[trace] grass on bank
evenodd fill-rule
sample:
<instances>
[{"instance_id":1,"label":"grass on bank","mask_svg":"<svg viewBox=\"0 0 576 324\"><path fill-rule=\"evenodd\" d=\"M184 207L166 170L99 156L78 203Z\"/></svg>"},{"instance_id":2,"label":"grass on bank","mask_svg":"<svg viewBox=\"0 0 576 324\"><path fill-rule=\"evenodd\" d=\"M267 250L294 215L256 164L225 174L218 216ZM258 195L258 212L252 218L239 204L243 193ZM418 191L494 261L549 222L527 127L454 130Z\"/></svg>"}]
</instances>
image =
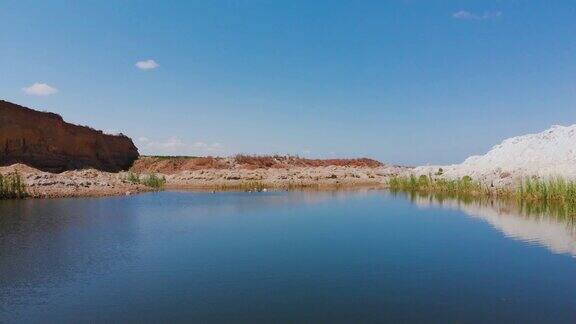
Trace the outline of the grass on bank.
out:
<instances>
[{"instance_id":1,"label":"grass on bank","mask_svg":"<svg viewBox=\"0 0 576 324\"><path fill-rule=\"evenodd\" d=\"M225 191L236 190L248 192L261 192L267 190L268 186L264 183L260 181L243 181L235 183L224 183L216 186L218 190Z\"/></svg>"},{"instance_id":2,"label":"grass on bank","mask_svg":"<svg viewBox=\"0 0 576 324\"><path fill-rule=\"evenodd\" d=\"M474 195L487 194L486 189L478 182L473 181L469 176L465 176L459 179L450 180L439 178L434 179L430 176L422 175L418 177L411 175L410 176L396 177L391 178L388 182L389 188L393 190L428 192L432 192L459 195Z\"/></svg>"},{"instance_id":3,"label":"grass on bank","mask_svg":"<svg viewBox=\"0 0 576 324\"><path fill-rule=\"evenodd\" d=\"M17 199L26 198L27 194L26 186L19 173L15 172L16 173L12 173L4 175L0 174L0 199Z\"/></svg>"},{"instance_id":4,"label":"grass on bank","mask_svg":"<svg viewBox=\"0 0 576 324\"><path fill-rule=\"evenodd\" d=\"M532 205L540 204L564 206L570 210L576 210L576 181L567 180L559 177L555 178L545 179L526 178L515 189L511 188L507 188L497 190L484 185L468 176L457 179L450 180L422 175L418 177L411 175L412 176L393 177L388 181L388 185L391 190L440 194L455 197L492 197L510 199L515 199L519 202L524 204L528 203Z\"/></svg>"},{"instance_id":5,"label":"grass on bank","mask_svg":"<svg viewBox=\"0 0 576 324\"><path fill-rule=\"evenodd\" d=\"M158 175L154 173L142 175L132 172L128 172L124 179L124 180L133 184L141 184L155 189L159 189L163 188L166 182L165 177Z\"/></svg>"},{"instance_id":6,"label":"grass on bank","mask_svg":"<svg viewBox=\"0 0 576 324\"><path fill-rule=\"evenodd\" d=\"M557 203L573 205L576 205L576 181L570 181L559 177L546 180L527 178L522 182L515 192L515 196L520 199L535 202Z\"/></svg>"}]
</instances>

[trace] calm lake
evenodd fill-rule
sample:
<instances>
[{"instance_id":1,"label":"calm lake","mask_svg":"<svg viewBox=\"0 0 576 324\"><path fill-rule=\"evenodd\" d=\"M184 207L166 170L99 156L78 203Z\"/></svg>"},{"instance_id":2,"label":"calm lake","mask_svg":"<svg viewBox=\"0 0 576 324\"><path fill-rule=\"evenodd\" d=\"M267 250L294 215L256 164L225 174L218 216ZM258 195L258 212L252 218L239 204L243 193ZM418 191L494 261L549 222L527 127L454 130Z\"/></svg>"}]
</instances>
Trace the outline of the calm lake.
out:
<instances>
[{"instance_id":1,"label":"calm lake","mask_svg":"<svg viewBox=\"0 0 576 324\"><path fill-rule=\"evenodd\" d=\"M525 212L497 202L461 202L367 190L344 192L195 193L191 192L162 192L123 197L83 199L0 201L0 322L287 322L437 322L441 323L544 322L576 322L576 225L569 219L540 212Z\"/></svg>"}]
</instances>

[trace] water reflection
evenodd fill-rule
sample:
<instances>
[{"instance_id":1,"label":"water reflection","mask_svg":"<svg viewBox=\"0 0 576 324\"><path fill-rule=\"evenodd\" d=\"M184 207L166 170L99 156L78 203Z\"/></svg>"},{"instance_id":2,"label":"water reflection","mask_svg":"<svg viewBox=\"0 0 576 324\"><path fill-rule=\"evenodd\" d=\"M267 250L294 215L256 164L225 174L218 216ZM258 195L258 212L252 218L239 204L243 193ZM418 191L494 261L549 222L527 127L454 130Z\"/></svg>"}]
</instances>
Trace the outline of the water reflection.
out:
<instances>
[{"instance_id":1,"label":"water reflection","mask_svg":"<svg viewBox=\"0 0 576 324\"><path fill-rule=\"evenodd\" d=\"M472 221L458 212L421 210L401 198L395 199L386 191L355 190L351 191L317 192L217 193L163 192L114 198L11 201L0 202L0 322L45 323L118 322L394 322L476 322L573 322L576 282L570 280L576 272L576 262L569 257L520 244L512 244L483 223ZM486 220L510 236L548 246L555 252L574 254L574 231L567 231L567 218L551 217L537 208L516 208L501 202L454 200L415 195L410 198L418 206L449 206ZM462 233L475 233L464 240Z\"/></svg>"},{"instance_id":2,"label":"water reflection","mask_svg":"<svg viewBox=\"0 0 576 324\"><path fill-rule=\"evenodd\" d=\"M75 200L70 199L50 200L0 201L0 313L7 312L3 315L16 315L11 306L5 309L6 305L16 305L29 296L35 296L37 304L41 305L50 301L49 291L63 287L72 282L80 281L87 276L97 276L110 270L131 262L137 233L137 224L134 215L135 210L132 204L124 204L117 198Z\"/></svg>"},{"instance_id":3,"label":"water reflection","mask_svg":"<svg viewBox=\"0 0 576 324\"><path fill-rule=\"evenodd\" d=\"M458 210L472 217L480 219L488 223L508 237L530 243L544 246L554 253L563 254L569 254L576 257L576 218L572 211L564 206L558 205L536 204L520 203L514 200L502 200L491 198L475 199L468 197L454 197L413 192L407 193L394 192L393 195L405 195L413 204L424 208L437 207Z\"/></svg>"},{"instance_id":4,"label":"water reflection","mask_svg":"<svg viewBox=\"0 0 576 324\"><path fill-rule=\"evenodd\" d=\"M36 287L34 293L84 280L90 276L97 276L114 271L123 271L139 257L143 243L147 241L152 233L166 233L170 237L174 230L180 231L187 226L192 234L202 231L201 226L213 226L216 218L237 215L249 215L268 210L278 210L322 203L331 200L350 199L350 193L343 191L319 193L295 192L291 193L275 192L252 194L233 192L214 194L207 193L177 192L154 193L125 197L115 197L96 199L72 199L0 201L0 313L3 305L14 302L18 293L28 286ZM356 196L367 195L367 191L355 191Z\"/></svg>"}]
</instances>

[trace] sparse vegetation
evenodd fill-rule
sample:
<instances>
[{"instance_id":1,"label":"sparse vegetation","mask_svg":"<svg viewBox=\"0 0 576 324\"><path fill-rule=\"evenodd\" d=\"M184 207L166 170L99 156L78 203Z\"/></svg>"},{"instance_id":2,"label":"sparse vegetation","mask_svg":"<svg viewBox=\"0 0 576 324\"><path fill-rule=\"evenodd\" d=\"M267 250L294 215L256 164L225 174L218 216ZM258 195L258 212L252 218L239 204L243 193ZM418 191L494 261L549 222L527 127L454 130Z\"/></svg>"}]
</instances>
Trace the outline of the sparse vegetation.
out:
<instances>
[{"instance_id":1,"label":"sparse vegetation","mask_svg":"<svg viewBox=\"0 0 576 324\"><path fill-rule=\"evenodd\" d=\"M166 180L163 176L159 176L153 173L144 176L140 178L140 183L152 188L159 189L165 186Z\"/></svg>"},{"instance_id":2,"label":"sparse vegetation","mask_svg":"<svg viewBox=\"0 0 576 324\"><path fill-rule=\"evenodd\" d=\"M234 157L235 163L244 167L253 169L260 168L277 168L300 167L317 167L336 166L359 167L373 167L373 168L382 166L382 162L367 158L343 159L312 159L289 155L247 155L239 154Z\"/></svg>"},{"instance_id":3,"label":"sparse vegetation","mask_svg":"<svg viewBox=\"0 0 576 324\"><path fill-rule=\"evenodd\" d=\"M19 173L15 172L16 173L12 173L4 175L0 174L0 199L18 199L25 198L27 195L26 186L21 177Z\"/></svg>"},{"instance_id":4,"label":"sparse vegetation","mask_svg":"<svg viewBox=\"0 0 576 324\"><path fill-rule=\"evenodd\" d=\"M135 162L131 170L137 173L153 172L167 174L172 174L184 170L229 169L246 169L250 170L257 169L303 167L324 167L331 166L354 167L369 167L374 168L382 166L381 162L368 158L346 159L311 159L288 155L252 155L240 154L230 158L216 157L208 156L202 157L166 156L142 156Z\"/></svg>"},{"instance_id":5,"label":"sparse vegetation","mask_svg":"<svg viewBox=\"0 0 576 324\"><path fill-rule=\"evenodd\" d=\"M245 191L251 191L260 192L267 188L266 187L264 183L257 181L250 181L252 182L248 182L242 183L242 186Z\"/></svg>"},{"instance_id":6,"label":"sparse vegetation","mask_svg":"<svg viewBox=\"0 0 576 324\"><path fill-rule=\"evenodd\" d=\"M143 175L130 171L126 175L123 180L129 182L133 184L142 184L149 187L157 189L163 188L167 180L163 176L159 176L154 173Z\"/></svg>"},{"instance_id":7,"label":"sparse vegetation","mask_svg":"<svg viewBox=\"0 0 576 324\"><path fill-rule=\"evenodd\" d=\"M458 195L473 195L486 194L487 190L478 182L473 181L468 175L459 179L451 180L440 178L435 179L430 176L422 175L418 177L412 175L407 177L394 177L389 180L388 184L391 190L395 190L442 193Z\"/></svg>"},{"instance_id":8,"label":"sparse vegetation","mask_svg":"<svg viewBox=\"0 0 576 324\"><path fill-rule=\"evenodd\" d=\"M388 182L389 188L394 191L400 191L429 194L434 194L440 197L455 198L494 198L511 199L516 200L522 208L533 210L546 209L546 210L557 209L571 216L576 216L576 181L572 181L561 178L540 179L536 178L526 178L515 190L511 188L498 190L485 186L468 176L453 180L449 180L440 178L435 179L430 176L422 175L419 177L413 175L402 177L393 177Z\"/></svg>"},{"instance_id":9,"label":"sparse vegetation","mask_svg":"<svg viewBox=\"0 0 576 324\"><path fill-rule=\"evenodd\" d=\"M188 171L207 169L227 169L230 167L223 158L207 156L208 157L195 157L173 156L147 156L143 157L140 157L134 164L131 170L137 173L155 173L172 174L182 170L190 170Z\"/></svg>"},{"instance_id":10,"label":"sparse vegetation","mask_svg":"<svg viewBox=\"0 0 576 324\"><path fill-rule=\"evenodd\" d=\"M217 189L223 191L235 190L249 192L259 192L263 191L268 188L263 182L257 181L239 181L241 182L224 183L217 186Z\"/></svg>"},{"instance_id":11,"label":"sparse vegetation","mask_svg":"<svg viewBox=\"0 0 576 324\"><path fill-rule=\"evenodd\" d=\"M306 183L302 182L289 182L284 189L291 191L295 190L314 189L319 189L320 187L317 183L315 184Z\"/></svg>"},{"instance_id":12,"label":"sparse vegetation","mask_svg":"<svg viewBox=\"0 0 576 324\"><path fill-rule=\"evenodd\" d=\"M501 211L506 213L514 211L523 216L528 217L546 218L551 217L566 221L567 225L572 226L576 234L576 205L553 203L545 203L525 201L516 199L511 195L506 196L505 198L492 196L456 196L448 194L407 191L393 191L393 195L405 195L412 203L422 203L427 201L431 204L437 204L441 205L447 202L452 202L456 201L459 205L469 205L474 204L480 206L491 206Z\"/></svg>"},{"instance_id":13,"label":"sparse vegetation","mask_svg":"<svg viewBox=\"0 0 576 324\"><path fill-rule=\"evenodd\" d=\"M140 176L137 174L131 171L129 171L125 179L127 181L134 184L139 184L140 182Z\"/></svg>"},{"instance_id":14,"label":"sparse vegetation","mask_svg":"<svg viewBox=\"0 0 576 324\"><path fill-rule=\"evenodd\" d=\"M517 189L515 193L516 198L523 201L547 203L558 203L576 206L576 181L569 181L559 177L545 180L530 178L526 178Z\"/></svg>"},{"instance_id":15,"label":"sparse vegetation","mask_svg":"<svg viewBox=\"0 0 576 324\"><path fill-rule=\"evenodd\" d=\"M236 182L232 182L222 183L214 188L220 191L235 191L256 192L260 192L268 190L272 188L275 190L286 190L290 191L297 190L304 190L311 189L316 190L320 188L320 185L316 183L294 182L289 182L285 185L277 186L260 181L240 181ZM212 188L212 186L208 186L207 188ZM338 187L338 185L334 186ZM331 188L335 187L333 186Z\"/></svg>"}]
</instances>

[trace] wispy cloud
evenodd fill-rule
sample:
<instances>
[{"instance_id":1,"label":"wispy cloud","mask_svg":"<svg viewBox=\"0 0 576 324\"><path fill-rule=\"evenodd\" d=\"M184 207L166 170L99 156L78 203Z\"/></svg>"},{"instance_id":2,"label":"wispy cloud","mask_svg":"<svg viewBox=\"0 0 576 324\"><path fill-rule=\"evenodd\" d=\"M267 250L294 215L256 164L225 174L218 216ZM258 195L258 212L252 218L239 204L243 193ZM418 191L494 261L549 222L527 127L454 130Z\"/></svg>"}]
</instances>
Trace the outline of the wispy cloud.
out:
<instances>
[{"instance_id":1,"label":"wispy cloud","mask_svg":"<svg viewBox=\"0 0 576 324\"><path fill-rule=\"evenodd\" d=\"M501 11L488 11L481 14L479 14L463 10L453 13L452 17L456 19L465 20L481 20L494 19L499 17L503 14L502 13Z\"/></svg>"},{"instance_id":2,"label":"wispy cloud","mask_svg":"<svg viewBox=\"0 0 576 324\"><path fill-rule=\"evenodd\" d=\"M138 68L142 70L151 70L155 69L159 67L159 64L152 59L147 59L149 60L139 61L134 65Z\"/></svg>"},{"instance_id":3,"label":"wispy cloud","mask_svg":"<svg viewBox=\"0 0 576 324\"><path fill-rule=\"evenodd\" d=\"M191 155L204 153L205 154L212 154L222 152L224 151L224 147L219 143L207 143L199 141L191 143L188 143L177 137L173 137L163 140L151 140L145 137L139 137L136 142L141 150L147 154L160 155L164 154L169 155Z\"/></svg>"},{"instance_id":4,"label":"wispy cloud","mask_svg":"<svg viewBox=\"0 0 576 324\"><path fill-rule=\"evenodd\" d=\"M58 89L55 88L45 83L35 83L29 87L25 87L21 89L27 94L30 95L41 96L45 96L54 94L58 92Z\"/></svg>"}]
</instances>

